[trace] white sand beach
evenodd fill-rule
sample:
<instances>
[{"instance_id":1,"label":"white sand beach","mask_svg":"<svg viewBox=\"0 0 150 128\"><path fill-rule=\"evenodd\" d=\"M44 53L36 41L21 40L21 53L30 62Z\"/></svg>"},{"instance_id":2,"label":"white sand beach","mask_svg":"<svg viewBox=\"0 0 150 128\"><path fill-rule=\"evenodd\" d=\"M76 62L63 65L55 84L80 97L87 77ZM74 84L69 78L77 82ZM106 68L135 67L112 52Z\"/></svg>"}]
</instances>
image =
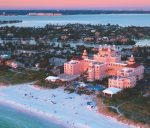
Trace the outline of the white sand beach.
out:
<instances>
[{"instance_id":1,"label":"white sand beach","mask_svg":"<svg viewBox=\"0 0 150 128\"><path fill-rule=\"evenodd\" d=\"M6 103L15 107L22 110L35 113L47 118L48 118L64 125L68 127L69 128L127 128L134 127L119 122L113 118L107 117L97 112L97 108L89 109L87 105L87 102L94 102L92 96L82 95L81 96L75 93L68 94L68 92L63 91L63 88L51 89L42 89L35 87L30 83L25 84L17 85L14 86L0 87L0 102L2 103Z\"/></svg>"}]
</instances>

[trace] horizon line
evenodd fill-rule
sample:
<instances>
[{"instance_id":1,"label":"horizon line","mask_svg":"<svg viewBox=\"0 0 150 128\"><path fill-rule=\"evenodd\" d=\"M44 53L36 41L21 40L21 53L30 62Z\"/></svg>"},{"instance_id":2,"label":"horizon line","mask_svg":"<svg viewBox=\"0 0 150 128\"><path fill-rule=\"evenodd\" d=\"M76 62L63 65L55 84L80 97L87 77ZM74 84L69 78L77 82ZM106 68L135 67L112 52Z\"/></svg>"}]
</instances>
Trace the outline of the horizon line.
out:
<instances>
[{"instance_id":1,"label":"horizon line","mask_svg":"<svg viewBox=\"0 0 150 128\"><path fill-rule=\"evenodd\" d=\"M87 11L85 10L90 11L150 11L150 9L43 9L45 8L37 9L39 8L35 9L29 8L30 9L21 8L23 9L19 8L18 9L16 8L17 9L13 8L9 9L5 8L7 9L3 8L5 9L0 9L1 10L50 10L63 11Z\"/></svg>"}]
</instances>

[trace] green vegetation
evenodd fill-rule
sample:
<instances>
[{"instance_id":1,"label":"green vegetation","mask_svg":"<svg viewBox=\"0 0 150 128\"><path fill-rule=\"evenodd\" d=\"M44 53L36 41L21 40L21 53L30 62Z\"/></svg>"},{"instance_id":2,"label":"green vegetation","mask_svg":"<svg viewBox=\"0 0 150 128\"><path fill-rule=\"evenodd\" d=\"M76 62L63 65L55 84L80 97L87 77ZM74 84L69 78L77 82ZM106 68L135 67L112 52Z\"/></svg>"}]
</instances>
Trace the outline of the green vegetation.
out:
<instances>
[{"instance_id":1,"label":"green vegetation","mask_svg":"<svg viewBox=\"0 0 150 128\"><path fill-rule=\"evenodd\" d=\"M0 67L0 81L1 83L12 84L16 84L28 82L34 81L42 78L45 78L46 74L45 72L41 71L34 71L22 69L18 69L16 70L10 69L6 67Z\"/></svg>"},{"instance_id":2,"label":"green vegetation","mask_svg":"<svg viewBox=\"0 0 150 128\"><path fill-rule=\"evenodd\" d=\"M42 87L46 88L50 88L53 89L57 88L62 85L61 83L47 82L43 79L39 79L41 80L38 80L35 84Z\"/></svg>"},{"instance_id":3,"label":"green vegetation","mask_svg":"<svg viewBox=\"0 0 150 128\"><path fill-rule=\"evenodd\" d=\"M150 100L150 96L146 94L148 94L148 90L150 89L148 85L143 85L141 86L142 83L139 84L139 85L132 89L126 89L120 93L116 95L114 95L111 99L107 98L104 99L104 103L106 103L108 105L118 107L119 111L126 117L135 121L141 122L144 123L150 123Z\"/></svg>"},{"instance_id":4,"label":"green vegetation","mask_svg":"<svg viewBox=\"0 0 150 128\"><path fill-rule=\"evenodd\" d=\"M148 101L150 97L142 97L140 96L138 97L131 102L129 103L124 104L121 108L120 106L121 113L122 111L125 116L126 117L135 120L133 121L137 121L145 123L150 123L150 110L149 105L150 105L149 101Z\"/></svg>"},{"instance_id":5,"label":"green vegetation","mask_svg":"<svg viewBox=\"0 0 150 128\"><path fill-rule=\"evenodd\" d=\"M78 94L80 95L84 94L89 95L93 94L93 91L86 90L85 88L82 87L78 88L77 93Z\"/></svg>"},{"instance_id":6,"label":"green vegetation","mask_svg":"<svg viewBox=\"0 0 150 128\"><path fill-rule=\"evenodd\" d=\"M70 92L68 93L72 93L75 92L75 89L71 87L67 87L63 90Z\"/></svg>"},{"instance_id":7,"label":"green vegetation","mask_svg":"<svg viewBox=\"0 0 150 128\"><path fill-rule=\"evenodd\" d=\"M47 76L52 75L50 72L48 73L44 71L34 71L27 69L29 70L25 69L10 69L7 67L1 66L0 69L0 83L11 84L11 85L16 84L18 84L23 83L36 81L36 83L35 84L42 87L51 88L56 88L65 84L59 81L55 83L51 82L46 82L45 79Z\"/></svg>"}]
</instances>

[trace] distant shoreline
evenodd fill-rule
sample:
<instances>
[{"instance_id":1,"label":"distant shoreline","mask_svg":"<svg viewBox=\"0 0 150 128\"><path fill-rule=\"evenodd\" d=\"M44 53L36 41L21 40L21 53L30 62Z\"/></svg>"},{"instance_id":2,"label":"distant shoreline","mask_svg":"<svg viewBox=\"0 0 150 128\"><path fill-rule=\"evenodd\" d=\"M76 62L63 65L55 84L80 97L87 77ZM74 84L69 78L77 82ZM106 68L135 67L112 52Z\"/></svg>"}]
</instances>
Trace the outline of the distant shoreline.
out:
<instances>
[{"instance_id":1,"label":"distant shoreline","mask_svg":"<svg viewBox=\"0 0 150 128\"><path fill-rule=\"evenodd\" d=\"M63 14L62 12L62 16L28 16L25 14L17 14L16 16L12 15L8 15L8 17L6 12L6 16L0 16L1 20L20 20L24 21L22 23L14 24L7 24L7 27L8 26L25 27L44 27L48 24L54 25L58 25L75 24L83 24L100 25L105 25L109 24L114 25L118 25L122 27L136 26L143 27L149 27L150 25L149 18L150 20L150 14L74 14L76 15L70 14ZM6 25L0 25L0 27L6 26ZM0 13L1 15L1 11Z\"/></svg>"},{"instance_id":2,"label":"distant shoreline","mask_svg":"<svg viewBox=\"0 0 150 128\"><path fill-rule=\"evenodd\" d=\"M27 15L29 13L61 13L63 15L71 15L86 14L150 14L150 10L14 10L16 9L12 10L7 10L3 9L5 10L0 10L0 15Z\"/></svg>"},{"instance_id":3,"label":"distant shoreline","mask_svg":"<svg viewBox=\"0 0 150 128\"><path fill-rule=\"evenodd\" d=\"M23 21L19 20L0 20L0 25L8 24L21 23Z\"/></svg>"}]
</instances>

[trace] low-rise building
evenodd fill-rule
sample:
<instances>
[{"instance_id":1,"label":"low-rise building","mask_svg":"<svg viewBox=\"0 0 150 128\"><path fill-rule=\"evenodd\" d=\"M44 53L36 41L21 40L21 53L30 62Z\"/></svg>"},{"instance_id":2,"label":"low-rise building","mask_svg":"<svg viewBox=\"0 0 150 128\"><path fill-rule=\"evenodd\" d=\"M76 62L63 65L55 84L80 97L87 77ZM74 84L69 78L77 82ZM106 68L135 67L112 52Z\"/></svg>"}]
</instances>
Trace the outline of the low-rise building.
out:
<instances>
[{"instance_id":1,"label":"low-rise building","mask_svg":"<svg viewBox=\"0 0 150 128\"><path fill-rule=\"evenodd\" d=\"M60 79L58 78L60 77L53 76L48 76L45 80L45 81L50 82L55 82Z\"/></svg>"},{"instance_id":2,"label":"low-rise building","mask_svg":"<svg viewBox=\"0 0 150 128\"><path fill-rule=\"evenodd\" d=\"M109 78L108 82L108 86L111 87L120 88L124 89L125 88L130 88L135 86L136 84L136 78L134 77L111 77L113 78Z\"/></svg>"},{"instance_id":3,"label":"low-rise building","mask_svg":"<svg viewBox=\"0 0 150 128\"><path fill-rule=\"evenodd\" d=\"M12 60L7 60L9 61L5 61L5 65L12 68L18 68L18 65L16 61Z\"/></svg>"},{"instance_id":4,"label":"low-rise building","mask_svg":"<svg viewBox=\"0 0 150 128\"><path fill-rule=\"evenodd\" d=\"M25 64L11 59L12 60L6 60L4 64L9 67L12 68L17 69L15 68L21 67L19 68L24 68L25 66Z\"/></svg>"},{"instance_id":5,"label":"low-rise building","mask_svg":"<svg viewBox=\"0 0 150 128\"><path fill-rule=\"evenodd\" d=\"M108 88L102 91L105 97L106 96L111 97L116 94L122 91L122 89L117 88L113 87L109 87L111 88Z\"/></svg>"}]
</instances>

